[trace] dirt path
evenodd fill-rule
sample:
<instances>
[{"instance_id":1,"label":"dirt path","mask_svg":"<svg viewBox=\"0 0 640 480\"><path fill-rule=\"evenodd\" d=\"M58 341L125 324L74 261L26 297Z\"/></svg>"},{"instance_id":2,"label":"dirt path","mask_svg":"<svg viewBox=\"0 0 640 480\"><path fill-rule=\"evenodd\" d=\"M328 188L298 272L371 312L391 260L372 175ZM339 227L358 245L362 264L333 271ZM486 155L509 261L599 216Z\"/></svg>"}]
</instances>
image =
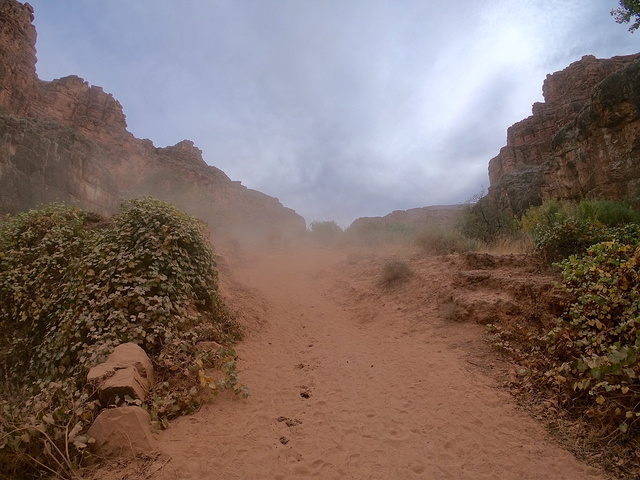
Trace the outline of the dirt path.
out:
<instances>
[{"instance_id":1,"label":"dirt path","mask_svg":"<svg viewBox=\"0 0 640 480\"><path fill-rule=\"evenodd\" d=\"M267 322L238 346L240 375L253 394L248 400L225 395L192 416L178 419L161 436L161 449L170 460L150 478L303 479L587 479L604 478L596 469L584 466L550 440L538 423L514 408L511 398L470 362L465 344L478 338L482 330L478 326L442 322L434 309L433 280L426 277L411 280L422 288L421 308L409 307L402 299L413 293L387 294L375 282L376 261L358 257L347 259L347 254L291 251L253 257L234 269L242 282L260 291L269 302ZM447 265L435 262L428 268L446 270Z\"/></svg>"}]
</instances>

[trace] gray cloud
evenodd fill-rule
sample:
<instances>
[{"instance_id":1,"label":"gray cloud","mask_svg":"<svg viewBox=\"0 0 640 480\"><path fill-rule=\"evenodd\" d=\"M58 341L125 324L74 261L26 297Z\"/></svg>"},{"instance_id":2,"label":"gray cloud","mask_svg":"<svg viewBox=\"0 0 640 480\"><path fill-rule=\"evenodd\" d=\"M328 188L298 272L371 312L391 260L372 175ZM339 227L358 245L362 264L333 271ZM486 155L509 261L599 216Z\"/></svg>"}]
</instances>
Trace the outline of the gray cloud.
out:
<instances>
[{"instance_id":1,"label":"gray cloud","mask_svg":"<svg viewBox=\"0 0 640 480\"><path fill-rule=\"evenodd\" d=\"M204 151L205 161L224 170L233 179L276 197L310 221L334 219L345 226L360 215L383 215L393 210L436 204L463 202L488 184L487 164L505 142L507 127L530 114L532 102L542 101L541 86L546 74L563 68L586 53L606 57L636 52L635 38L608 15L616 0L587 3L577 0L459 0L444 2L417 0L307 0L187 0L180 2L166 0L90 2L72 0L56 5L45 0L32 0L38 32L38 73L44 80L75 73L110 92L123 104L131 132L162 147L189 138Z\"/></svg>"}]
</instances>

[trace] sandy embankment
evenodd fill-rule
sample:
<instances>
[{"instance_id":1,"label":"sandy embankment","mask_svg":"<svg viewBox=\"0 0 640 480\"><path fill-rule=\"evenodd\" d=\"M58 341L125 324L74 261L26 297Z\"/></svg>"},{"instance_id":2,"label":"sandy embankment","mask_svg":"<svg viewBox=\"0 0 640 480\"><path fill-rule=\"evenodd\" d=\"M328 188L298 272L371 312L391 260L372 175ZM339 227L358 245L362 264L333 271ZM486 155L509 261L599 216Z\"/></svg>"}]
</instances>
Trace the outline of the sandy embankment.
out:
<instances>
[{"instance_id":1,"label":"sandy embankment","mask_svg":"<svg viewBox=\"0 0 640 480\"><path fill-rule=\"evenodd\" d=\"M297 479L310 478L335 479L603 479L599 470L583 465L549 439L540 424L515 408L510 395L496 388L495 381L484 375L469 357L483 330L480 326L442 321L437 314L438 278L447 275L448 263L437 259L426 261L408 285L389 293L375 284L380 262L369 257L352 257L348 262L346 253L292 251L251 256L232 268L243 282L267 298L266 322L237 347L241 376L253 395L247 400L224 395L193 416L177 419L161 437L162 458L149 468L153 478ZM419 299L420 309L406 303L407 298Z\"/></svg>"},{"instance_id":2,"label":"sandy embankment","mask_svg":"<svg viewBox=\"0 0 640 480\"><path fill-rule=\"evenodd\" d=\"M245 340L236 347L241 380L250 387L252 395L247 401L228 393L217 398L192 416L177 418L159 437L161 451L156 457L120 467L112 463L92 477L102 479L226 479L445 479L582 480L606 478L600 470L582 464L550 439L541 425L516 407L510 394L498 387L496 379L484 373L498 361L482 340L484 328L472 322L461 323L443 320L441 300L452 293L455 262L445 258L413 258L414 277L404 285L389 290L376 283L386 256L348 254L344 252L290 249L286 251L247 255L240 261L231 260L231 271L248 289L229 282L223 288L252 325Z\"/></svg>"}]
</instances>

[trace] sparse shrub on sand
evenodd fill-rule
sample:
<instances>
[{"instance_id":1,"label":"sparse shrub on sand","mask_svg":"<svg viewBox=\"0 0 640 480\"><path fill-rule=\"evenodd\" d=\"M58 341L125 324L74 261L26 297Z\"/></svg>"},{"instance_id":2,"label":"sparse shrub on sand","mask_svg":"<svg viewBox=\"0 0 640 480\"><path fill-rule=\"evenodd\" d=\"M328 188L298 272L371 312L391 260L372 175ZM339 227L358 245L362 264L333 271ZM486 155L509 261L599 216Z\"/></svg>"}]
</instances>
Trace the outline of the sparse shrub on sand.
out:
<instances>
[{"instance_id":1,"label":"sparse shrub on sand","mask_svg":"<svg viewBox=\"0 0 640 480\"><path fill-rule=\"evenodd\" d=\"M224 381L207 385L215 391L228 387L239 393L246 393L237 380L233 351L200 352L196 345L199 340L214 340L225 343L240 337L240 330L218 295L216 263L201 222L158 200L144 198L123 203L121 214L108 221L96 221L96 217L74 207L55 205L10 217L0 224L0 367L2 387L0 395L0 475L36 478L46 473L58 477L72 477L86 455L88 439L84 433L100 407L85 385L87 370L102 360L118 343L133 342L142 346L152 359L159 377L159 389L155 390L147 407L159 426L166 425L167 418L193 410L204 398L193 391L208 382L204 369L218 364L225 373ZM189 381L180 373L180 389L172 385L172 372L192 372Z\"/></svg>"},{"instance_id":2,"label":"sparse shrub on sand","mask_svg":"<svg viewBox=\"0 0 640 480\"><path fill-rule=\"evenodd\" d=\"M401 284L407 281L415 274L406 261L395 259L391 259L386 261L381 271L380 282L383 286L391 286Z\"/></svg>"},{"instance_id":3,"label":"sparse shrub on sand","mask_svg":"<svg viewBox=\"0 0 640 480\"><path fill-rule=\"evenodd\" d=\"M452 322L462 322L463 318L461 317L457 303L452 299L445 303L442 309L442 317L446 320Z\"/></svg>"}]
</instances>

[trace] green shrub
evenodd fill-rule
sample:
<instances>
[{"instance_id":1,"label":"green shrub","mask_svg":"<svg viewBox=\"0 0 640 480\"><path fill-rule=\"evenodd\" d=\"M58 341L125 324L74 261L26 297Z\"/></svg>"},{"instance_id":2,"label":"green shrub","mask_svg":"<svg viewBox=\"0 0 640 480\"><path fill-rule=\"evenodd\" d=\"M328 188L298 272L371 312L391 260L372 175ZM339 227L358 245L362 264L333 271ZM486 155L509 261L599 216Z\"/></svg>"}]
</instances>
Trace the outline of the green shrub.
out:
<instances>
[{"instance_id":1,"label":"green shrub","mask_svg":"<svg viewBox=\"0 0 640 480\"><path fill-rule=\"evenodd\" d=\"M604 232L603 229L594 224L581 222L576 220L566 219L555 223L549 227L536 229L536 248L544 257L550 263L564 259L573 254L583 252L590 246L602 240Z\"/></svg>"},{"instance_id":2,"label":"green shrub","mask_svg":"<svg viewBox=\"0 0 640 480\"><path fill-rule=\"evenodd\" d=\"M196 341L213 339L224 342L239 338L241 332L218 296L214 256L200 222L155 199L145 198L124 203L120 214L102 228L91 228L90 216L77 208L55 205L10 217L0 225L0 369L3 374L3 392L11 392L11 396L0 395L0 469L21 468L25 477L38 474L35 464L56 475L69 474L80 462L87 445L83 434L99 407L84 385L89 368L98 363L119 343L132 342L141 345L160 369L160 378L169 370L162 366L174 365L178 358L193 359L194 384L202 383L204 367L224 360L227 375L224 385L241 393L231 353L225 350L208 357L197 351ZM168 415L190 410L198 399L185 397L182 392L173 391L156 397L156 401L171 399L171 410L164 409L164 418L158 417L159 405L152 401L148 406L153 416L166 425Z\"/></svg>"},{"instance_id":3,"label":"green shrub","mask_svg":"<svg viewBox=\"0 0 640 480\"><path fill-rule=\"evenodd\" d=\"M635 223L640 223L640 212L639 212L632 208L628 202L607 200L600 200L594 203L595 213L595 218L599 223L608 227L614 227L626 224ZM579 206L586 202L582 201Z\"/></svg>"},{"instance_id":4,"label":"green shrub","mask_svg":"<svg viewBox=\"0 0 640 480\"><path fill-rule=\"evenodd\" d=\"M588 413L592 420L596 420L609 436L627 434L636 438L640 437L640 372L638 361L640 348L640 249L635 245L624 244L617 241L605 242L592 246L583 257L573 256L562 262L564 287L573 297L560 324L547 335L549 362L546 377L559 388L562 404L583 414Z\"/></svg>"},{"instance_id":5,"label":"green shrub","mask_svg":"<svg viewBox=\"0 0 640 480\"><path fill-rule=\"evenodd\" d=\"M608 239L616 232L611 230L626 224L638 224L640 220L640 213L632 209L628 203L617 201L602 200L596 201L585 199L578 204L553 200L545 202L543 205L529 209L521 220L523 228L534 235L537 249L546 257L549 262L559 261L573 254L584 253L589 246Z\"/></svg>"},{"instance_id":6,"label":"green shrub","mask_svg":"<svg viewBox=\"0 0 640 480\"><path fill-rule=\"evenodd\" d=\"M583 224L591 224L603 227L614 227L630 223L640 223L640 213L633 209L628 202L611 200L595 200L585 199L578 203L555 200L546 201L541 206L529 208L522 218L522 225L528 231L533 232L538 228L550 228L555 224L571 220Z\"/></svg>"},{"instance_id":7,"label":"green shrub","mask_svg":"<svg viewBox=\"0 0 640 480\"><path fill-rule=\"evenodd\" d=\"M494 337L494 344L504 352L515 356L521 372L519 390L533 395L549 405L549 401L564 411L563 418L571 418L576 421L571 431L580 432L581 439L604 460L614 459L607 465L625 475L632 471L640 471L640 463L635 453L640 446L640 279L640 228L636 223L606 230L609 240L590 246L583 255L572 255L561 263L562 287L569 296L563 315L552 325L533 319L522 319L500 325L491 325L490 330Z\"/></svg>"},{"instance_id":8,"label":"green shrub","mask_svg":"<svg viewBox=\"0 0 640 480\"><path fill-rule=\"evenodd\" d=\"M404 261L396 259L393 259L386 261L382 269L380 279L380 283L384 286L389 286L401 284L407 281L413 276L413 272L409 265Z\"/></svg>"},{"instance_id":9,"label":"green shrub","mask_svg":"<svg viewBox=\"0 0 640 480\"><path fill-rule=\"evenodd\" d=\"M529 208L523 215L521 219L521 224L525 230L535 234L536 229L541 228L548 228L552 226L556 223L566 221L569 215L567 207L571 204L564 203L554 199L546 201L540 206Z\"/></svg>"}]
</instances>

